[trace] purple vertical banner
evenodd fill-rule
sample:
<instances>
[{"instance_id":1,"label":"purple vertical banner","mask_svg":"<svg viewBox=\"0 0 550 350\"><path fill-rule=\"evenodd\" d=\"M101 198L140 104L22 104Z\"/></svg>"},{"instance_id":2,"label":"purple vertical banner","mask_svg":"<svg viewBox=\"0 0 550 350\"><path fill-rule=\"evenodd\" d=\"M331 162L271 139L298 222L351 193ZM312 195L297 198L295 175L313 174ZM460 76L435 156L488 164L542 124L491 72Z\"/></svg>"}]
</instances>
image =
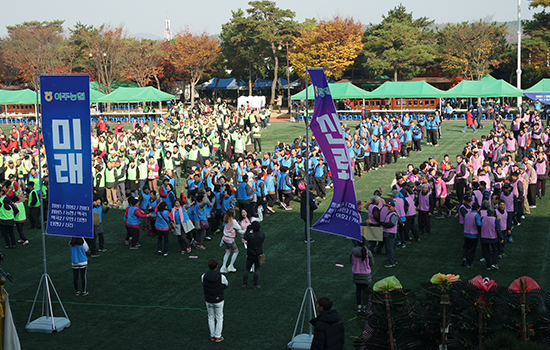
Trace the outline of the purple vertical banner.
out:
<instances>
[{"instance_id":1,"label":"purple vertical banner","mask_svg":"<svg viewBox=\"0 0 550 350\"><path fill-rule=\"evenodd\" d=\"M50 235L69 236L93 238L92 193L91 123L90 118L90 84L88 75L42 75L40 79L40 92L42 116L42 130L48 165L49 175L48 207L43 210L49 210L47 229L46 233Z\"/></svg>"},{"instance_id":2,"label":"purple vertical banner","mask_svg":"<svg viewBox=\"0 0 550 350\"><path fill-rule=\"evenodd\" d=\"M324 157L331 171L334 189L334 193L330 206L320 219L313 225L313 229L355 239L361 241L361 230L360 226L361 218L358 210L351 161L340 123L324 71L320 69L309 69L308 72L311 78L315 93L315 106L310 126L313 133L323 153Z\"/></svg>"}]
</instances>

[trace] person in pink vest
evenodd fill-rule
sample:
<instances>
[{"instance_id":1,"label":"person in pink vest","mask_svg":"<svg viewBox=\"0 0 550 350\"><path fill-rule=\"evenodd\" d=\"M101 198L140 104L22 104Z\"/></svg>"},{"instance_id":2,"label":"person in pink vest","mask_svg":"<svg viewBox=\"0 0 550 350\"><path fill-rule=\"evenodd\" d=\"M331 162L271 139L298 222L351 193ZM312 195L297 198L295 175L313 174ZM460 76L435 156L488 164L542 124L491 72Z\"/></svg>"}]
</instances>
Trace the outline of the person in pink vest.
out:
<instances>
[{"instance_id":1,"label":"person in pink vest","mask_svg":"<svg viewBox=\"0 0 550 350\"><path fill-rule=\"evenodd\" d=\"M475 256L475 252L477 247L477 243L479 238L479 233L482 223L480 212L480 206L476 203L474 203L471 211L466 214L464 218L464 244L462 249L463 253L461 266L469 268L473 267L473 261Z\"/></svg>"},{"instance_id":2,"label":"person in pink vest","mask_svg":"<svg viewBox=\"0 0 550 350\"><path fill-rule=\"evenodd\" d=\"M381 221L380 223L383 228L383 236L386 254L387 260L388 258L388 263L384 266L388 268L395 267L397 264L397 260L395 252L397 236L398 225L402 225L401 220L398 215L395 211L395 202L391 201L381 210L380 217Z\"/></svg>"},{"instance_id":3,"label":"person in pink vest","mask_svg":"<svg viewBox=\"0 0 550 350\"><path fill-rule=\"evenodd\" d=\"M350 255L350 261L352 266L353 282L356 286L356 292L357 312L365 311L368 303L369 287L372 282L372 278L371 274L374 263L373 253L367 248L367 242L363 236L362 243L353 248Z\"/></svg>"},{"instance_id":4,"label":"person in pink vest","mask_svg":"<svg viewBox=\"0 0 550 350\"><path fill-rule=\"evenodd\" d=\"M480 234L482 250L486 265L486 270L498 270L499 268L497 263L499 251L499 244L504 243L504 238L501 231L500 220L496 217L494 208L490 207L488 210L488 215L482 219L482 222Z\"/></svg>"}]
</instances>

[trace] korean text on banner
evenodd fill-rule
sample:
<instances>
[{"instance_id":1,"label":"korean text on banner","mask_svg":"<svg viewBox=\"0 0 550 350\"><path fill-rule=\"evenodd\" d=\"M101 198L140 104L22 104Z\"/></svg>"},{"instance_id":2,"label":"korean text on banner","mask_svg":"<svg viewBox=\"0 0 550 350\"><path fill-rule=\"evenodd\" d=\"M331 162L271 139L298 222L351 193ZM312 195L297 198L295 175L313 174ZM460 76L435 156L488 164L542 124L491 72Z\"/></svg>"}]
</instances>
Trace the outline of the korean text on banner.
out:
<instances>
[{"instance_id":1,"label":"korean text on banner","mask_svg":"<svg viewBox=\"0 0 550 350\"><path fill-rule=\"evenodd\" d=\"M334 189L334 193L330 206L320 219L313 225L314 229L355 239L361 241L361 231L360 226L361 218L358 210L353 177L353 171L350 157L339 120L326 78L324 71L320 69L307 70L311 78L315 93L315 107L311 122L311 129L331 170Z\"/></svg>"},{"instance_id":2,"label":"korean text on banner","mask_svg":"<svg viewBox=\"0 0 550 350\"><path fill-rule=\"evenodd\" d=\"M48 208L48 223L46 232L50 235L71 236L93 238L91 146L90 101L89 75L42 75L40 79L40 93L42 112L42 128L49 173Z\"/></svg>"}]
</instances>

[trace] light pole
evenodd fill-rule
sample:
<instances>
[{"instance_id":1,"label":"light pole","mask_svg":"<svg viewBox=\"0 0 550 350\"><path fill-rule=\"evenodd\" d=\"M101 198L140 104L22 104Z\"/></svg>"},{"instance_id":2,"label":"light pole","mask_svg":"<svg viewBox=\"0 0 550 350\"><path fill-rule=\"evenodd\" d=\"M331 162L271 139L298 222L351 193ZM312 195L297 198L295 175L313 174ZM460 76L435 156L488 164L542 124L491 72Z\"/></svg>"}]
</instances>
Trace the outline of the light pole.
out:
<instances>
[{"instance_id":1,"label":"light pole","mask_svg":"<svg viewBox=\"0 0 550 350\"><path fill-rule=\"evenodd\" d=\"M518 37L517 58L517 88L521 90L521 77L522 73L521 64L521 36L522 32L521 13L521 0L518 0L517 18L518 20L518 29L517 33ZM517 100L517 104L518 108L521 108L522 101L522 97L520 96Z\"/></svg>"}]
</instances>

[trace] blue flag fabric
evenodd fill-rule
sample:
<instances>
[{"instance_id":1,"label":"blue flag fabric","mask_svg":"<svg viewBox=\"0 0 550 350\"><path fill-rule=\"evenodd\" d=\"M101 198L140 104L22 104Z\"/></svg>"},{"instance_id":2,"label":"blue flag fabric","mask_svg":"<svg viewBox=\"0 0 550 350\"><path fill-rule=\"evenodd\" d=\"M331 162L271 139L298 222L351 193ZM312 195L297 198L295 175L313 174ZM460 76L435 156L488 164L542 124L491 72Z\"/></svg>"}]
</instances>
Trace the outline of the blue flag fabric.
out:
<instances>
[{"instance_id":1,"label":"blue flag fabric","mask_svg":"<svg viewBox=\"0 0 550 350\"><path fill-rule=\"evenodd\" d=\"M93 238L92 192L93 194L92 177L90 99L89 75L42 75L40 79L40 93L42 113L42 129L49 173L48 207L49 213L46 233L50 235L70 236L88 238Z\"/></svg>"}]
</instances>

